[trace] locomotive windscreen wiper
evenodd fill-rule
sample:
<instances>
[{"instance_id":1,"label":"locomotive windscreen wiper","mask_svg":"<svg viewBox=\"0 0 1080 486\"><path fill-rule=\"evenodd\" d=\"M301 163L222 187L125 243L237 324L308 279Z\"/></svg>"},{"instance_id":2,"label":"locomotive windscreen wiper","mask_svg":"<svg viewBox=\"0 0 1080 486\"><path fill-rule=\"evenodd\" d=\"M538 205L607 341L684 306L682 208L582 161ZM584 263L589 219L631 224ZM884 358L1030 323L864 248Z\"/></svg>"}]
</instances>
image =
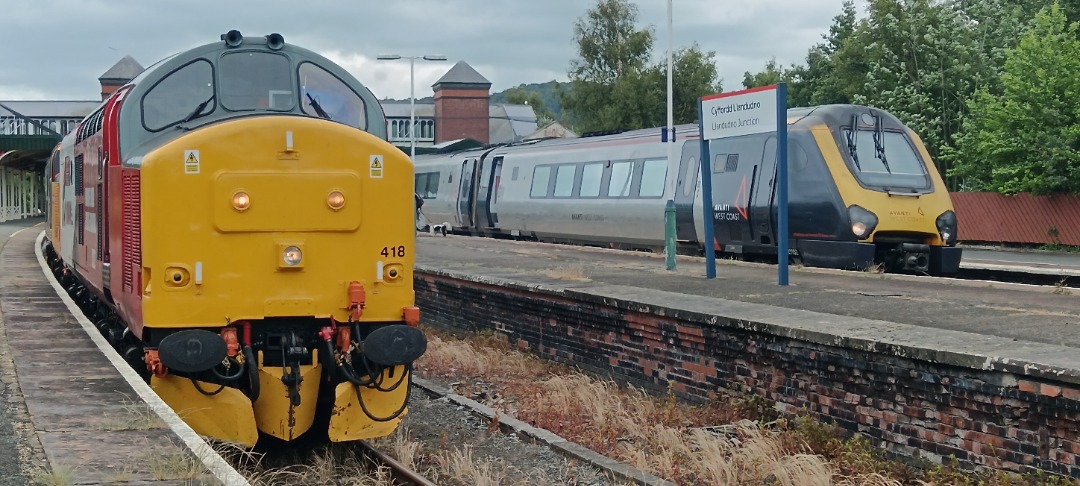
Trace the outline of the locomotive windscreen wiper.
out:
<instances>
[{"instance_id":1,"label":"locomotive windscreen wiper","mask_svg":"<svg viewBox=\"0 0 1080 486\"><path fill-rule=\"evenodd\" d=\"M309 100L309 104L316 112L320 117L327 119L331 119L330 115L324 111L318 101L313 98L310 93L305 93Z\"/></svg>"},{"instance_id":2,"label":"locomotive windscreen wiper","mask_svg":"<svg viewBox=\"0 0 1080 486\"><path fill-rule=\"evenodd\" d=\"M875 128L873 137L875 145L875 152L876 156L882 163L887 172L892 173L886 157L884 144L883 127L883 123L881 117L875 117Z\"/></svg>"},{"instance_id":3,"label":"locomotive windscreen wiper","mask_svg":"<svg viewBox=\"0 0 1080 486\"><path fill-rule=\"evenodd\" d=\"M852 159L857 169L861 172L861 166L858 159L857 150L857 145L858 115L854 115L852 118L852 125L851 130L847 132L846 136L847 148Z\"/></svg>"},{"instance_id":4,"label":"locomotive windscreen wiper","mask_svg":"<svg viewBox=\"0 0 1080 486\"><path fill-rule=\"evenodd\" d=\"M209 98L202 102L188 115L179 122L180 126L181 125L188 122L200 116L203 116L203 111L206 107L210 103L214 100L215 95L211 94Z\"/></svg>"}]
</instances>

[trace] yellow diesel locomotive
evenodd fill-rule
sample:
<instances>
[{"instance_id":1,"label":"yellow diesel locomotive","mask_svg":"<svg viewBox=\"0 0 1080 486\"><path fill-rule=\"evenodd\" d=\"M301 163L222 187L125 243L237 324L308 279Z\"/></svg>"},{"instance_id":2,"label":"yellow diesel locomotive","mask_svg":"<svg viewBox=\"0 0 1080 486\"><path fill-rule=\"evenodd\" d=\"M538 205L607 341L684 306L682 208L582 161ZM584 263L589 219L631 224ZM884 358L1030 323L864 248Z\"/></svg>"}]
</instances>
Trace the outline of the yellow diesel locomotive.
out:
<instances>
[{"instance_id":1,"label":"yellow diesel locomotive","mask_svg":"<svg viewBox=\"0 0 1080 486\"><path fill-rule=\"evenodd\" d=\"M383 110L369 90L341 67L314 52L285 43L280 34L246 38L234 29L216 42L181 52L156 63L110 97L58 145L48 165L53 199L46 248L53 270L106 337L136 369L143 370L153 388L197 433L250 446L263 434L289 441L310 430L318 412L328 414L329 440L342 442L391 434L404 415L411 387L411 364L427 349L412 288L415 234L411 225L413 168L407 156L387 142Z\"/></svg>"}]
</instances>

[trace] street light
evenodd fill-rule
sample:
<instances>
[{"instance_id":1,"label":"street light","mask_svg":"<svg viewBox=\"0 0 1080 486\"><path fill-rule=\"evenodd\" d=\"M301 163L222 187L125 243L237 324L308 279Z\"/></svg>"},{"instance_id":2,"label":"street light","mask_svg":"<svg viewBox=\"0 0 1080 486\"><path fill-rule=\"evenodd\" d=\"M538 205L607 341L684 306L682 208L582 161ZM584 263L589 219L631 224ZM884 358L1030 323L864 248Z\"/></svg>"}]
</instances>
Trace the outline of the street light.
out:
<instances>
[{"instance_id":1,"label":"street light","mask_svg":"<svg viewBox=\"0 0 1080 486\"><path fill-rule=\"evenodd\" d=\"M384 54L377 56L377 60L393 60L408 59L410 62L410 124L409 128L410 136L410 160L415 159L415 144L416 140L415 133L415 106L414 83L414 64L417 59L432 61L447 61L447 57L439 55L410 56L403 56L396 54Z\"/></svg>"}]
</instances>

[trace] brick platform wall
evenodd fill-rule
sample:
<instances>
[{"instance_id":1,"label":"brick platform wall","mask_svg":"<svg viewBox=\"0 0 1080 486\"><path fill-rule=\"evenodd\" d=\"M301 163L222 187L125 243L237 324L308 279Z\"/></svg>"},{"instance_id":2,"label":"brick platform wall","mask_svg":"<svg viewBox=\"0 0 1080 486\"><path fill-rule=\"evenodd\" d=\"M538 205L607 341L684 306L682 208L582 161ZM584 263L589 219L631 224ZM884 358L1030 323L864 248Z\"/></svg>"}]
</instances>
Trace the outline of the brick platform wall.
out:
<instances>
[{"instance_id":1,"label":"brick platform wall","mask_svg":"<svg viewBox=\"0 0 1080 486\"><path fill-rule=\"evenodd\" d=\"M856 346L837 336L789 337L753 322L643 304L573 291L562 291L455 278L417 271L416 296L424 324L453 331L493 330L506 336L516 346L556 360L661 391L670 386L685 397L704 401L728 390L747 390L769 399L783 412L794 414L806 411L816 419L867 435L876 445L897 456L924 458L939 464L954 456L964 468L985 466L1017 472L1044 471L1080 478L1078 427L1080 420L1080 386L1036 376L953 365L905 356L916 354L897 346Z\"/></svg>"}]
</instances>

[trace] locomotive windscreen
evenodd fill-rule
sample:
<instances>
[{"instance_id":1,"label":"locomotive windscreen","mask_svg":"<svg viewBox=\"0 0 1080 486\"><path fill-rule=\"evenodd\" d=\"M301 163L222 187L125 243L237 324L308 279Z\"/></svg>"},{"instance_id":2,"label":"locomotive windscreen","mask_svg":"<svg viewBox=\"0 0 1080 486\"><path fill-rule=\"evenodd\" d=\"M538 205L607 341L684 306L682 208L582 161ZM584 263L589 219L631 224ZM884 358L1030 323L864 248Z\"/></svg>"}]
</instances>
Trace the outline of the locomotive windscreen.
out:
<instances>
[{"instance_id":1,"label":"locomotive windscreen","mask_svg":"<svg viewBox=\"0 0 1080 486\"><path fill-rule=\"evenodd\" d=\"M856 130L845 129L842 134L847 144L847 154L851 160L850 168L855 176L866 186L888 190L903 189L929 189L931 185L925 164L908 139L903 133L890 131Z\"/></svg>"}]
</instances>

